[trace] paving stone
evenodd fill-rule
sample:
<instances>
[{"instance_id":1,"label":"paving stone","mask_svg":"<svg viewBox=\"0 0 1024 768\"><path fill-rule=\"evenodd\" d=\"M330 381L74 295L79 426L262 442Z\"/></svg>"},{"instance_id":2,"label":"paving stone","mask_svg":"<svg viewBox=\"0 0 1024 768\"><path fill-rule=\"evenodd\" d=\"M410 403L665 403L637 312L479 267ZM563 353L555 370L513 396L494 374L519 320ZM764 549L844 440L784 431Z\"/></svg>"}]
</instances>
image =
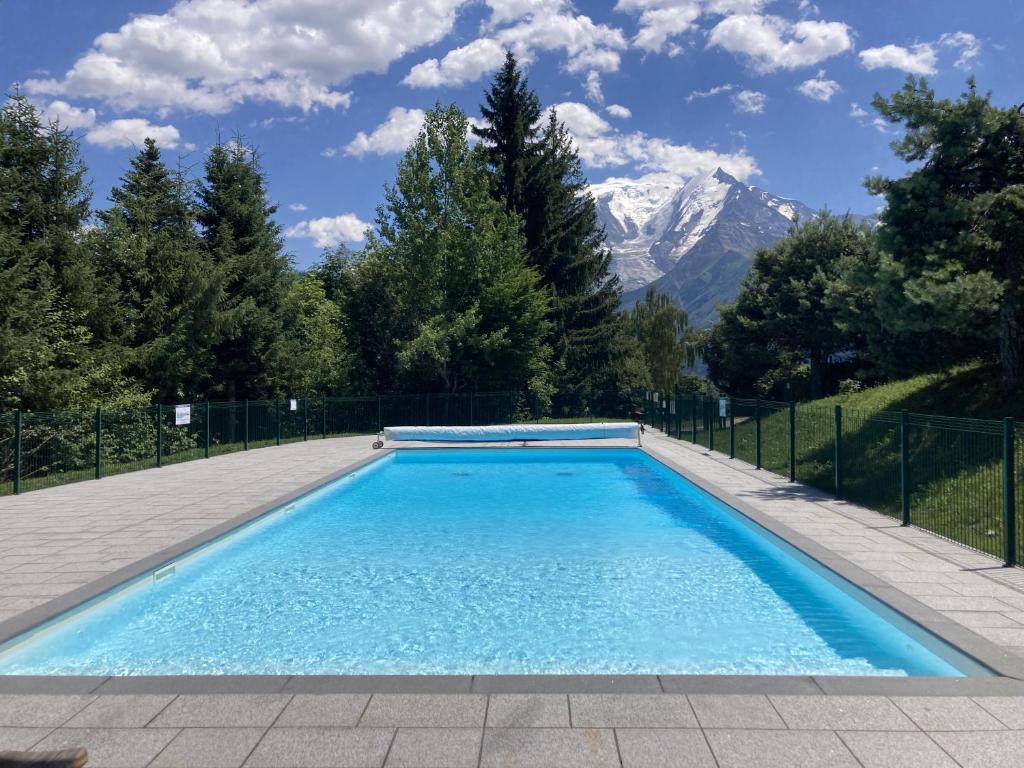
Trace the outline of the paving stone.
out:
<instances>
[{"instance_id":1,"label":"paving stone","mask_svg":"<svg viewBox=\"0 0 1024 768\"><path fill-rule=\"evenodd\" d=\"M698 730L668 729L627 729L616 729L616 735L623 768L715 768L716 763L703 733Z\"/></svg>"},{"instance_id":2,"label":"paving stone","mask_svg":"<svg viewBox=\"0 0 1024 768\"><path fill-rule=\"evenodd\" d=\"M893 702L903 710L922 730L929 731L1002 730L1005 726L980 706L968 697L906 696L904 697L892 697Z\"/></svg>"},{"instance_id":3,"label":"paving stone","mask_svg":"<svg viewBox=\"0 0 1024 768\"><path fill-rule=\"evenodd\" d=\"M964 768L991 768L1002 765L1007 767L1024 765L1024 731L1003 731L1001 732L938 732L931 734L932 738Z\"/></svg>"},{"instance_id":4,"label":"paving stone","mask_svg":"<svg viewBox=\"0 0 1024 768\"><path fill-rule=\"evenodd\" d=\"M85 729L58 729L36 745L35 749L41 751L60 750L81 747L88 749L88 768L143 768L178 734L178 729L157 729L89 728Z\"/></svg>"},{"instance_id":5,"label":"paving stone","mask_svg":"<svg viewBox=\"0 0 1024 768\"><path fill-rule=\"evenodd\" d=\"M370 698L369 694L296 694L274 724L280 726L356 726Z\"/></svg>"},{"instance_id":6,"label":"paving stone","mask_svg":"<svg viewBox=\"0 0 1024 768\"><path fill-rule=\"evenodd\" d=\"M826 731L792 731L713 729L704 732L720 768L860 768L856 759L835 733Z\"/></svg>"},{"instance_id":7,"label":"paving stone","mask_svg":"<svg viewBox=\"0 0 1024 768\"><path fill-rule=\"evenodd\" d=\"M0 727L0 751L23 751L31 749L34 745L54 730L44 727L40 728L24 727Z\"/></svg>"},{"instance_id":8,"label":"paving stone","mask_svg":"<svg viewBox=\"0 0 1024 768\"><path fill-rule=\"evenodd\" d=\"M187 728L180 731L150 764L149 768L240 768L265 732L265 728Z\"/></svg>"},{"instance_id":9,"label":"paving stone","mask_svg":"<svg viewBox=\"0 0 1024 768\"><path fill-rule=\"evenodd\" d=\"M975 696L973 700L1007 727L1016 730L1024 730L1024 696Z\"/></svg>"},{"instance_id":10,"label":"paving stone","mask_svg":"<svg viewBox=\"0 0 1024 768\"><path fill-rule=\"evenodd\" d=\"M379 768L383 763L395 734L395 728L373 728L275 727L268 730L245 764L245 768Z\"/></svg>"},{"instance_id":11,"label":"paving stone","mask_svg":"<svg viewBox=\"0 0 1024 768\"><path fill-rule=\"evenodd\" d=\"M532 768L618 768L620 764L613 731L609 729L563 728L487 728L484 733L480 764L481 768L509 768L514 765Z\"/></svg>"},{"instance_id":12,"label":"paving stone","mask_svg":"<svg viewBox=\"0 0 1024 768\"><path fill-rule=\"evenodd\" d=\"M66 723L66 727L98 727L102 728L121 727L142 727L146 725L176 697L172 693L163 695L142 695L100 696Z\"/></svg>"},{"instance_id":13,"label":"paving stone","mask_svg":"<svg viewBox=\"0 0 1024 768\"><path fill-rule=\"evenodd\" d=\"M573 694L569 696L571 723L575 728L594 727L644 727L651 728L656 727L697 728L698 724L686 696L677 694L644 695L640 694Z\"/></svg>"},{"instance_id":14,"label":"paving stone","mask_svg":"<svg viewBox=\"0 0 1024 768\"><path fill-rule=\"evenodd\" d=\"M476 768L480 755L482 728L399 728L387 758L385 768Z\"/></svg>"},{"instance_id":15,"label":"paving stone","mask_svg":"<svg viewBox=\"0 0 1024 768\"><path fill-rule=\"evenodd\" d=\"M957 763L951 758L925 733L913 732L874 732L854 731L839 733L840 737L865 768L957 768Z\"/></svg>"},{"instance_id":16,"label":"paving stone","mask_svg":"<svg viewBox=\"0 0 1024 768\"><path fill-rule=\"evenodd\" d=\"M793 696L770 696L771 701L789 728L800 730L886 730L894 731L916 730L915 724L884 696L835 696L815 697Z\"/></svg>"},{"instance_id":17,"label":"paving stone","mask_svg":"<svg viewBox=\"0 0 1024 768\"><path fill-rule=\"evenodd\" d=\"M379 694L372 697L360 721L360 726L441 727L484 727L487 696L480 694Z\"/></svg>"},{"instance_id":18,"label":"paving stone","mask_svg":"<svg viewBox=\"0 0 1024 768\"><path fill-rule=\"evenodd\" d=\"M489 698L486 727L570 727L568 697L563 694L492 694Z\"/></svg>"},{"instance_id":19,"label":"paving stone","mask_svg":"<svg viewBox=\"0 0 1024 768\"><path fill-rule=\"evenodd\" d=\"M291 697L284 694L206 694L190 695L180 695L151 722L151 727L266 727L272 724L288 703Z\"/></svg>"},{"instance_id":20,"label":"paving stone","mask_svg":"<svg viewBox=\"0 0 1024 768\"><path fill-rule=\"evenodd\" d=\"M690 695L689 699L701 727L706 728L770 728L780 729L786 726L767 697L758 695Z\"/></svg>"},{"instance_id":21,"label":"paving stone","mask_svg":"<svg viewBox=\"0 0 1024 768\"><path fill-rule=\"evenodd\" d=\"M86 707L95 697L91 695L0 695L0 726L51 727L61 726L78 712Z\"/></svg>"}]
</instances>

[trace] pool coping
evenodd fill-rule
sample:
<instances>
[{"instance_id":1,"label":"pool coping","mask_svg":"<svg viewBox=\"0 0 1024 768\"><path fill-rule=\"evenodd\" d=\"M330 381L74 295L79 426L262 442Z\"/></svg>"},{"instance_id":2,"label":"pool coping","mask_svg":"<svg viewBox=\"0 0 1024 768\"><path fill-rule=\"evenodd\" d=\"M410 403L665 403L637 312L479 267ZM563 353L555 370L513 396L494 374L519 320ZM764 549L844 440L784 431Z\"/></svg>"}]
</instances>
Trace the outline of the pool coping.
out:
<instances>
[{"instance_id":1,"label":"pool coping","mask_svg":"<svg viewBox=\"0 0 1024 768\"><path fill-rule=\"evenodd\" d=\"M699 675L257 675L79 676L0 675L0 694L259 693L664 693L971 696L976 695L1024 695L1024 660L1003 649L766 514L648 446L630 446L673 471L832 572L992 671L992 676L950 677ZM23 634L224 537L324 485L400 450L442 450L455 447L557 449L555 445L491 445L412 445L385 448L105 576L0 623L0 645ZM579 445L579 449L622 450L628 446Z\"/></svg>"}]
</instances>

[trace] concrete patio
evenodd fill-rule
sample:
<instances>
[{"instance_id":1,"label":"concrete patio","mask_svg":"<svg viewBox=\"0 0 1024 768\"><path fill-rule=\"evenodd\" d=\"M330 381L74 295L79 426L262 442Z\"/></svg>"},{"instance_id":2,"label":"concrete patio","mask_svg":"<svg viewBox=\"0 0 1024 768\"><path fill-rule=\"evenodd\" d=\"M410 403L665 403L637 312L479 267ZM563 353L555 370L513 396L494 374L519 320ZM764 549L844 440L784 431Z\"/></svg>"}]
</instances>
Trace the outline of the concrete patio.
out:
<instances>
[{"instance_id":1,"label":"concrete patio","mask_svg":"<svg viewBox=\"0 0 1024 768\"><path fill-rule=\"evenodd\" d=\"M644 445L652 455L731 498L738 508L911 617L1002 669L1002 677L951 679L701 677L665 676L535 678L454 676L437 678L247 677L221 678L0 678L0 749L51 749L85 744L94 766L705 766L986 766L1024 762L1024 570L1001 568L997 562L934 536L705 450L649 432ZM0 498L0 640L184 551L359 462L374 458L369 436L291 444Z\"/></svg>"}]
</instances>

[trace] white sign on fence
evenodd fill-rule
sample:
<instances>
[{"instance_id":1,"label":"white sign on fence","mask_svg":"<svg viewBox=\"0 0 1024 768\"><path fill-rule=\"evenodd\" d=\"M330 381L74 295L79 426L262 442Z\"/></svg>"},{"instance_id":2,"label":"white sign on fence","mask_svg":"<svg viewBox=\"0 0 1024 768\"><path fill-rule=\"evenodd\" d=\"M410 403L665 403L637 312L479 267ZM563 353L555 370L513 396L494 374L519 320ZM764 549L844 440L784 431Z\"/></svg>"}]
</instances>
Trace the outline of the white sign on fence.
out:
<instances>
[{"instance_id":1,"label":"white sign on fence","mask_svg":"<svg viewBox=\"0 0 1024 768\"><path fill-rule=\"evenodd\" d=\"M290 402L290 410L293 411L297 411L297 399L290 399L289 404Z\"/></svg>"},{"instance_id":2,"label":"white sign on fence","mask_svg":"<svg viewBox=\"0 0 1024 768\"><path fill-rule=\"evenodd\" d=\"M727 415L727 399L724 397L719 397L719 416L724 419Z\"/></svg>"},{"instance_id":3,"label":"white sign on fence","mask_svg":"<svg viewBox=\"0 0 1024 768\"><path fill-rule=\"evenodd\" d=\"M191 408L190 404L179 404L175 406L175 425L177 426L190 425Z\"/></svg>"}]
</instances>

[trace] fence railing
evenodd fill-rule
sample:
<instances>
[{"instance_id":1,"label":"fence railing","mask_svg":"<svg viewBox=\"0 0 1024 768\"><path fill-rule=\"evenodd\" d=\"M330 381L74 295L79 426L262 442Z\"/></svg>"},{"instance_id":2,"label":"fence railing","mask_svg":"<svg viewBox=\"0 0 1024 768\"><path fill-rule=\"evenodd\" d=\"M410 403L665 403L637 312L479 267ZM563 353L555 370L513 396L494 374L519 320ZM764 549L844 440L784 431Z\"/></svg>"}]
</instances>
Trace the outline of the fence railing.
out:
<instances>
[{"instance_id":1,"label":"fence railing","mask_svg":"<svg viewBox=\"0 0 1024 768\"><path fill-rule=\"evenodd\" d=\"M222 454L303 440L374 433L389 425L461 426L547 420L626 419L642 402L643 394L593 393L582 395L561 394L543 403L521 392L291 398L280 400L228 402L196 402L188 404L62 412L0 412L0 496Z\"/></svg>"},{"instance_id":2,"label":"fence railing","mask_svg":"<svg viewBox=\"0 0 1024 768\"><path fill-rule=\"evenodd\" d=\"M706 447L877 511L976 550L1001 558L1007 566L1024 562L1024 425L1010 420L963 419L902 412L872 412L833 406L696 395L666 395L647 391L645 398L646 422L673 437Z\"/></svg>"}]
</instances>

